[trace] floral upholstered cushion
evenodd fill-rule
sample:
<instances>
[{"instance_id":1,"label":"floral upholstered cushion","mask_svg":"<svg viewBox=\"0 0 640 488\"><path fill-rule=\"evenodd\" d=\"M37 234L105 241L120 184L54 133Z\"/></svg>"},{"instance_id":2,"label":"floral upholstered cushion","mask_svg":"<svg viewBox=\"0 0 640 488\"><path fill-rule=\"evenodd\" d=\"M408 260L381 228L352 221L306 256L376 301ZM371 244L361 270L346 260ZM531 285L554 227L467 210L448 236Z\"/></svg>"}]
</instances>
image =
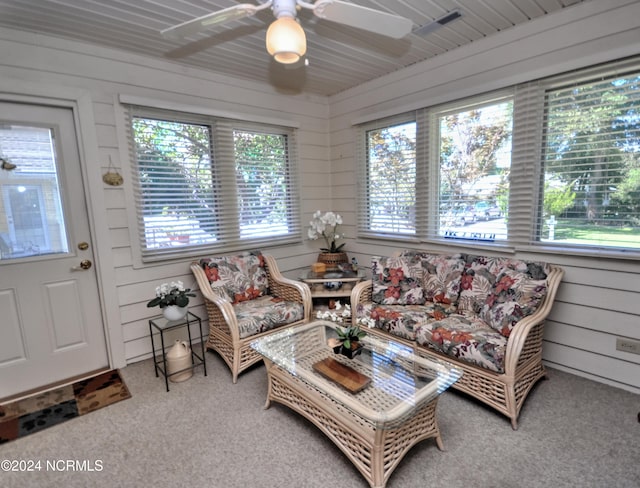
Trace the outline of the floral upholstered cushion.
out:
<instances>
[{"instance_id":1,"label":"floral upholstered cushion","mask_svg":"<svg viewBox=\"0 0 640 488\"><path fill-rule=\"evenodd\" d=\"M428 303L424 305L383 305L372 302L366 302L358 305L356 316L360 318L368 318L372 319L375 327L386 331L395 336L410 340L416 340L415 329L418 325L427 320L436 320L444 318L454 311L453 307L440 304Z\"/></svg>"},{"instance_id":2,"label":"floral upholstered cushion","mask_svg":"<svg viewBox=\"0 0 640 488\"><path fill-rule=\"evenodd\" d=\"M304 316L304 308L301 303L286 301L282 299L267 295L253 300L243 301L235 305L234 308L238 322L240 338L244 338L282 326L302 320Z\"/></svg>"},{"instance_id":3,"label":"floral upholstered cushion","mask_svg":"<svg viewBox=\"0 0 640 488\"><path fill-rule=\"evenodd\" d=\"M524 261L508 258L489 257L472 255L463 255L465 262L465 268L462 275L460 284L461 290L457 308L461 311L470 311L480 314L488 297L491 293L499 275L506 270L512 270L522 272L526 272L528 268L528 263Z\"/></svg>"},{"instance_id":4,"label":"floral upholstered cushion","mask_svg":"<svg viewBox=\"0 0 640 488\"><path fill-rule=\"evenodd\" d=\"M415 331L417 343L469 363L500 373L504 373L504 361L507 344L507 338L487 325L478 317L471 314L452 314L441 320L423 322L417 326Z\"/></svg>"},{"instance_id":5,"label":"floral upholstered cushion","mask_svg":"<svg viewBox=\"0 0 640 488\"><path fill-rule=\"evenodd\" d=\"M529 263L527 271L505 270L498 276L486 300L480 316L493 328L506 337L509 336L515 324L525 317L532 314L537 308L547 292L547 284L546 280L547 272L544 265L533 263Z\"/></svg>"},{"instance_id":6,"label":"floral upholstered cushion","mask_svg":"<svg viewBox=\"0 0 640 488\"><path fill-rule=\"evenodd\" d=\"M465 263L461 254L449 255L434 254L409 250L403 252L403 256L410 260L410 263L419 262L423 269L423 286L426 301L448 304L456 304L460 293L460 285L462 273L464 271Z\"/></svg>"},{"instance_id":7,"label":"floral upholstered cushion","mask_svg":"<svg viewBox=\"0 0 640 488\"><path fill-rule=\"evenodd\" d=\"M422 277L422 272L421 267L415 265L411 266L408 260L399 256L394 257L372 257L372 280L373 284L372 299L375 303L388 305L401 304L405 305L416 304L425 304L425 299L421 285Z\"/></svg>"},{"instance_id":8,"label":"floral upholstered cushion","mask_svg":"<svg viewBox=\"0 0 640 488\"><path fill-rule=\"evenodd\" d=\"M257 251L247 252L236 255L201 259L200 263L211 285L212 290L220 296L235 304L244 301L251 300L264 295L268 293L268 280L265 268L265 260L261 253Z\"/></svg>"}]
</instances>

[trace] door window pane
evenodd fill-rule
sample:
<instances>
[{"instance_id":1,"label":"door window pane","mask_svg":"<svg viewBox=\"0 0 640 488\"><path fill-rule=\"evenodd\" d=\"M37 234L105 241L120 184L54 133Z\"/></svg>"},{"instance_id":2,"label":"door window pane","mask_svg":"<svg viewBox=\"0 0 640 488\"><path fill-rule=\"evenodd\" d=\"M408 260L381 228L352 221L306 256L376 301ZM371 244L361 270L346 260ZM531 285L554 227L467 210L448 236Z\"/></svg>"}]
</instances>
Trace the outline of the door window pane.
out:
<instances>
[{"instance_id":1,"label":"door window pane","mask_svg":"<svg viewBox=\"0 0 640 488\"><path fill-rule=\"evenodd\" d=\"M4 163L4 169L0 169L0 259L14 259L44 254L67 253L68 249L60 192L53 132L47 128L12 125L0 125L0 157Z\"/></svg>"}]
</instances>

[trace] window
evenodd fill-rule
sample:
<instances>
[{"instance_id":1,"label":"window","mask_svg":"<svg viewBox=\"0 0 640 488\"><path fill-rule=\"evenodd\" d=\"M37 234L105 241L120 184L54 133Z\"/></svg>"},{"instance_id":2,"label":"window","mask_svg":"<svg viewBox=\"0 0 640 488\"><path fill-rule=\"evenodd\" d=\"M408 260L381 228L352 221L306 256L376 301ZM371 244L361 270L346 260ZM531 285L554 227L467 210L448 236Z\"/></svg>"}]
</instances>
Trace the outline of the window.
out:
<instances>
[{"instance_id":1,"label":"window","mask_svg":"<svg viewBox=\"0 0 640 488\"><path fill-rule=\"evenodd\" d=\"M242 130L233 130L238 206L241 238L287 235L294 223L290 221L292 203L287 190L290 186L288 179L287 136L279 134L259 133Z\"/></svg>"},{"instance_id":2,"label":"window","mask_svg":"<svg viewBox=\"0 0 640 488\"><path fill-rule=\"evenodd\" d=\"M419 111L415 114L375 122L362 127L365 151L364 159L366 163L361 180L365 182L360 193L360 235L407 238L412 237L427 240L455 239L493 241L507 238L506 220L508 210L513 108L513 100L506 95L494 96L473 101Z\"/></svg>"},{"instance_id":3,"label":"window","mask_svg":"<svg viewBox=\"0 0 640 488\"><path fill-rule=\"evenodd\" d=\"M267 243L293 242L301 240L297 180L292 161L292 145L293 133L291 129L181 114L158 114L151 109L133 108L131 119L132 137L137 168L137 200L139 236L143 260L152 260L187 252L192 249L195 254L206 248L218 249L256 246Z\"/></svg>"},{"instance_id":4,"label":"window","mask_svg":"<svg viewBox=\"0 0 640 488\"><path fill-rule=\"evenodd\" d=\"M12 171L0 170L0 259L15 259L45 254L68 253L68 245L59 172L59 162L57 158L55 130L50 128L19 125L5 123L0 128L0 158L16 166Z\"/></svg>"},{"instance_id":5,"label":"window","mask_svg":"<svg viewBox=\"0 0 640 488\"><path fill-rule=\"evenodd\" d=\"M621 251L640 255L640 57L521 84L492 93L423 109L361 126L361 186L359 194L359 235L365 237L414 239L444 244L468 244L480 242L490 246L562 248L580 253L589 252L596 246L599 254L617 256Z\"/></svg>"},{"instance_id":6,"label":"window","mask_svg":"<svg viewBox=\"0 0 640 488\"><path fill-rule=\"evenodd\" d=\"M505 240L507 236L506 220L508 211L513 107L513 100L505 100L435 114L435 121L438 132L438 169L439 191L438 198L439 220L437 235L452 239L469 239L486 241Z\"/></svg>"},{"instance_id":7,"label":"window","mask_svg":"<svg viewBox=\"0 0 640 488\"><path fill-rule=\"evenodd\" d=\"M366 182L364 204L360 213L361 218L360 227L363 231L381 234L395 234L412 235L416 233L415 211L416 199L416 121L408 121L367 129L365 133L366 157L366 166L364 178Z\"/></svg>"},{"instance_id":8,"label":"window","mask_svg":"<svg viewBox=\"0 0 640 488\"><path fill-rule=\"evenodd\" d=\"M640 71L634 71L623 75L619 74L551 89L546 92L544 126L542 195L538 221L539 237L542 242L571 245L628 248L640 249Z\"/></svg>"}]
</instances>

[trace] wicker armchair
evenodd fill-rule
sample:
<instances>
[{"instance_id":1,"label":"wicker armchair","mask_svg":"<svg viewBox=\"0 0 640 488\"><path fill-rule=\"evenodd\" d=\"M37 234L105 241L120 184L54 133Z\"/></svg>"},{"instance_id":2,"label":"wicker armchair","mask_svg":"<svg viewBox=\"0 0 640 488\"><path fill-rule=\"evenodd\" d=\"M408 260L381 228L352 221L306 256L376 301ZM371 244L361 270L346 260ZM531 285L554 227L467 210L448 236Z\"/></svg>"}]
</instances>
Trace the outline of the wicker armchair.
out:
<instances>
[{"instance_id":1,"label":"wicker armchair","mask_svg":"<svg viewBox=\"0 0 640 488\"><path fill-rule=\"evenodd\" d=\"M262 356L254 351L249 343L258 338L269 334L284 325L291 326L308 322L312 311L312 303L310 291L307 285L283 277L279 271L275 259L271 256L254 252L228 257L207 258L192 263L190 267L196 279L207 309L209 324L209 334L206 347L217 352L231 369L233 383L237 383L237 378L240 373L261 360ZM259 275L243 276L242 261L252 259L254 263L253 271L258 270ZM250 292L239 294L229 287L238 286L241 280ZM227 286L215 286L226 280Z\"/></svg>"}]
</instances>

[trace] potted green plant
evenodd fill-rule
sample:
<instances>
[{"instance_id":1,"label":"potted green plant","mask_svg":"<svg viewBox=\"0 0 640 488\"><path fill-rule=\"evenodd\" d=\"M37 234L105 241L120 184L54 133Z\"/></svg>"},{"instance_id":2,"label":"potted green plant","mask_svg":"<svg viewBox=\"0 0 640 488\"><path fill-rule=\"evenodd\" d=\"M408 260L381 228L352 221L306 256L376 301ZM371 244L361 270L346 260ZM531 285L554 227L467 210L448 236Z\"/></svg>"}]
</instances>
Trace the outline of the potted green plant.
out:
<instances>
[{"instance_id":1,"label":"potted green plant","mask_svg":"<svg viewBox=\"0 0 640 488\"><path fill-rule=\"evenodd\" d=\"M338 337L337 339L329 340L329 344L333 349L335 354L341 354L351 359L360 353L363 347L359 340L366 336L366 333L357 326L349 326L344 328L337 327L336 330Z\"/></svg>"}]
</instances>

